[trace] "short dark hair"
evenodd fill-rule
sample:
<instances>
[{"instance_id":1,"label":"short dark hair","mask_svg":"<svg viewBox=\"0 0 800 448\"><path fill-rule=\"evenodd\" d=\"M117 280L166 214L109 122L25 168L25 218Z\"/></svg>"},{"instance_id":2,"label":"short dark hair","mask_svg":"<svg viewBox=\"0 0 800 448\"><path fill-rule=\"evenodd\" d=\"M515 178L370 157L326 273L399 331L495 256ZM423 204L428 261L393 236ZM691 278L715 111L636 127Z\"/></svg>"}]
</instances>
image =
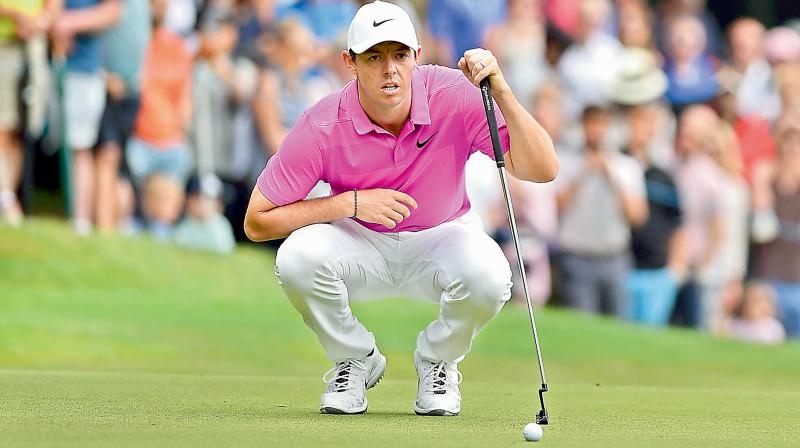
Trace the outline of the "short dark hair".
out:
<instances>
[{"instance_id":1,"label":"short dark hair","mask_svg":"<svg viewBox=\"0 0 800 448\"><path fill-rule=\"evenodd\" d=\"M610 113L607 108L599 105L589 105L584 108L581 116L581 120L583 121L598 118L609 118Z\"/></svg>"}]
</instances>

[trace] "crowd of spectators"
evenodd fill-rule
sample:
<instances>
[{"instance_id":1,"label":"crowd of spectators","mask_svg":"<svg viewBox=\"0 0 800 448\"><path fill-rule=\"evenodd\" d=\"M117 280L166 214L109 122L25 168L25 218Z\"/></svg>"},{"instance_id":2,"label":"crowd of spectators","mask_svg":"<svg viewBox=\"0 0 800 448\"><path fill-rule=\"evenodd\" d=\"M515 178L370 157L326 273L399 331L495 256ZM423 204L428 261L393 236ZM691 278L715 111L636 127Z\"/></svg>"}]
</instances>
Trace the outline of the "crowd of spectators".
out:
<instances>
[{"instance_id":1,"label":"crowd of spectators","mask_svg":"<svg viewBox=\"0 0 800 448\"><path fill-rule=\"evenodd\" d=\"M800 23L777 14L769 30L763 21L742 15L721 27L703 0L393 0L411 14L423 46L422 62L453 66L467 48L482 47L492 50L518 98L549 133L557 149L562 170L552 184L535 184L510 180L532 299L540 305L550 302L648 325L682 325L757 342L774 343L800 336ZM72 223L79 236L97 232L144 233L185 246L225 253L243 238L242 220L253 181L305 108L351 80L341 60L348 24L362 0L0 0L0 216L7 225L23 225L25 213L19 185L33 178L35 153L60 154ZM466 181L472 205L515 266L504 201L493 161L475 156L469 161ZM515 277L514 296L521 300L521 282ZM326 195L322 182L310 195Z\"/></svg>"}]
</instances>

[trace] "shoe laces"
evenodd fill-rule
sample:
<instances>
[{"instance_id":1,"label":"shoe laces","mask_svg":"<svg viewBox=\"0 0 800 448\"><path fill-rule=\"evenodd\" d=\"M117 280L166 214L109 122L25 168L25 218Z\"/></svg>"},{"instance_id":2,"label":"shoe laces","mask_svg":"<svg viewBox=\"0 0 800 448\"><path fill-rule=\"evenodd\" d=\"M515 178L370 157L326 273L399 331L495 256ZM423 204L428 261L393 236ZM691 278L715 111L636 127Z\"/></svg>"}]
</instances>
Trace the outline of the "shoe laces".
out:
<instances>
[{"instance_id":1,"label":"shoe laces","mask_svg":"<svg viewBox=\"0 0 800 448\"><path fill-rule=\"evenodd\" d=\"M338 363L323 375L322 381L333 386L333 392L342 392L353 389L356 386L353 380L356 376L355 371L357 369L366 373L367 369L365 364L362 360L354 359L348 359L348 360Z\"/></svg>"},{"instance_id":2,"label":"shoe laces","mask_svg":"<svg viewBox=\"0 0 800 448\"><path fill-rule=\"evenodd\" d=\"M427 373L425 377L425 384L430 385L431 389L430 390L435 394L445 394L447 391L447 385L448 381L452 381L456 385L460 384L463 378L459 370L453 369L455 373L455 377L454 381L448 374L446 362L441 361L434 364L430 370Z\"/></svg>"}]
</instances>

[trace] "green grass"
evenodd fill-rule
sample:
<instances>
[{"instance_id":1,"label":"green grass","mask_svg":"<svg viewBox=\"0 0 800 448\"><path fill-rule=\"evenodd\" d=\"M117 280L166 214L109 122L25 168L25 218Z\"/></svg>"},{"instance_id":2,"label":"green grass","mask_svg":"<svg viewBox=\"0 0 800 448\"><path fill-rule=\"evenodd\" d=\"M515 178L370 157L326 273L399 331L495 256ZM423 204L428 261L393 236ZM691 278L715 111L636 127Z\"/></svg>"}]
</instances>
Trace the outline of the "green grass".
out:
<instances>
[{"instance_id":1,"label":"green grass","mask_svg":"<svg viewBox=\"0 0 800 448\"><path fill-rule=\"evenodd\" d=\"M510 306L477 338L472 354L460 365L464 375L462 416L451 418L416 417L411 410L417 385L411 359L416 334L437 315L435 305L399 299L354 305L354 312L374 332L389 361L386 378L369 393L370 411L362 416L325 416L317 413L322 373L330 367L315 339L283 297L272 273L273 253L248 246L226 258L190 252L148 241L105 237L77 238L61 223L38 220L18 230L0 226L0 446L348 446L522 446L521 427L535 415L538 377L525 308ZM549 308L537 315L550 388L546 396L551 422L541 443L547 446L662 446L666 447L795 446L800 432L800 344L766 347L715 339L690 331L649 329Z\"/></svg>"}]
</instances>

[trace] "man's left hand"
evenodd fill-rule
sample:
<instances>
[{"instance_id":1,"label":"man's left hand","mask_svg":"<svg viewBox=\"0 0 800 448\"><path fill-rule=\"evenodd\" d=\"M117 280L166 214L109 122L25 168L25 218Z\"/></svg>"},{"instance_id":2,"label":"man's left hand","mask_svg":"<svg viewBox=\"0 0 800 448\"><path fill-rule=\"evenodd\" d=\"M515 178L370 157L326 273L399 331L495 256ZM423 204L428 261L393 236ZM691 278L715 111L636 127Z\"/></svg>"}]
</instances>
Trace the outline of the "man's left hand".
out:
<instances>
[{"instance_id":1,"label":"man's left hand","mask_svg":"<svg viewBox=\"0 0 800 448\"><path fill-rule=\"evenodd\" d=\"M482 79L489 77L490 85L493 95L502 94L511 90L504 78L500 69L496 58L491 51L480 48L467 50L459 61L458 66L470 82L478 87Z\"/></svg>"}]
</instances>

